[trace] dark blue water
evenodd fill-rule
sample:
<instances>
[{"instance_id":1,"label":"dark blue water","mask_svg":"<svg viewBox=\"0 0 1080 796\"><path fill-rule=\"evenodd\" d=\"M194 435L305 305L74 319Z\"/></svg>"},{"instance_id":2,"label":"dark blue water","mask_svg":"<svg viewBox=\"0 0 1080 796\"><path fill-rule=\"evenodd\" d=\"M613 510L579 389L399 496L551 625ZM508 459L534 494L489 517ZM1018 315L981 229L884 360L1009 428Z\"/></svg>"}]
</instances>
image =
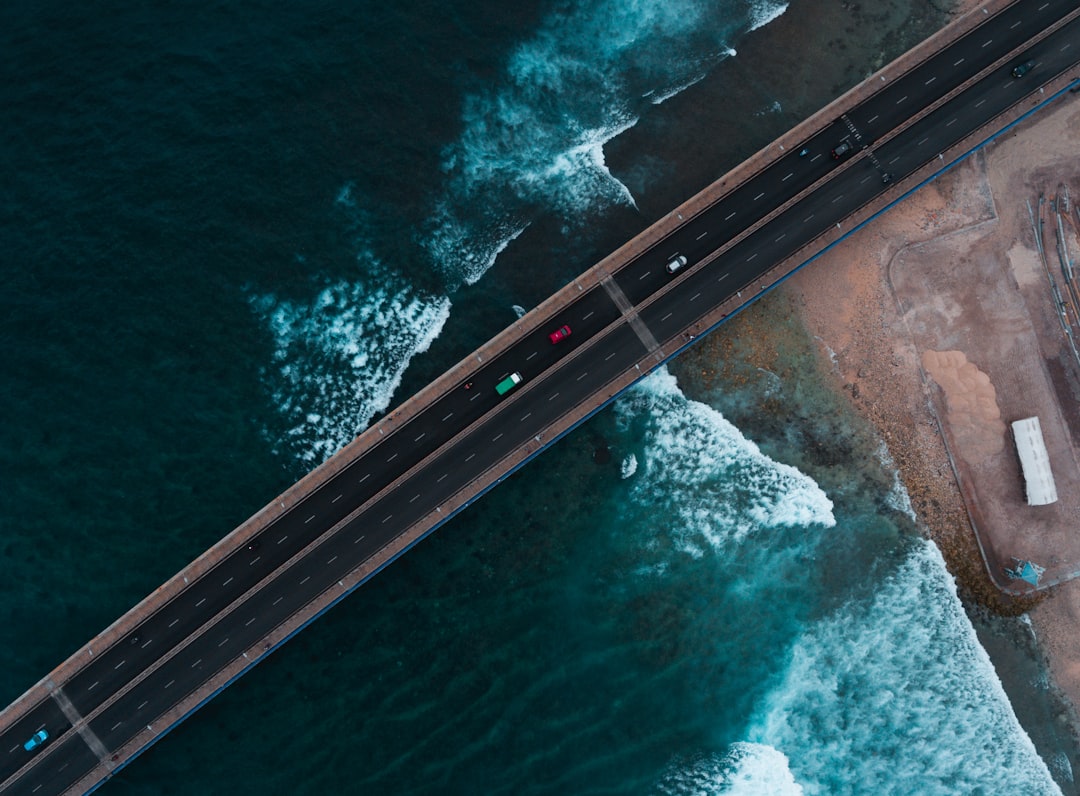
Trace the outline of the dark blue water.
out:
<instances>
[{"instance_id":1,"label":"dark blue water","mask_svg":"<svg viewBox=\"0 0 1080 796\"><path fill-rule=\"evenodd\" d=\"M356 432L612 248L941 22L898 0L843 10L762 2L470 2L98 4L46 3L0 8L2 232L0 438L0 702L10 700ZM781 369L705 389L689 365L653 379L445 527L185 723L105 786L104 793L975 793L1020 770L1040 792L1054 792L1043 765L1016 720L935 550L916 536L877 440L847 417L816 379L797 329L782 331ZM795 418L763 410L787 402L804 408Z\"/></svg>"}]
</instances>

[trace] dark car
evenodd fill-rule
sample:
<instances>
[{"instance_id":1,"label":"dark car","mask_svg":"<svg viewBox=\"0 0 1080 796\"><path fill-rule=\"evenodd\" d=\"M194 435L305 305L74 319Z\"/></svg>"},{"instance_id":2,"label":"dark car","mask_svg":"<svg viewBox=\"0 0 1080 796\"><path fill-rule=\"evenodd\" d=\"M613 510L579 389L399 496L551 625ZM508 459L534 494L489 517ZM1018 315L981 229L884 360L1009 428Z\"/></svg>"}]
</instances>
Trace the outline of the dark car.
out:
<instances>
[{"instance_id":1,"label":"dark car","mask_svg":"<svg viewBox=\"0 0 1080 796\"><path fill-rule=\"evenodd\" d=\"M1016 66L1012 69L1011 73L1014 78L1021 78L1031 70L1035 65L1035 61L1033 59L1029 59Z\"/></svg>"},{"instance_id":2,"label":"dark car","mask_svg":"<svg viewBox=\"0 0 1080 796\"><path fill-rule=\"evenodd\" d=\"M852 147L849 141L843 141L833 149L832 149L830 154L833 159L839 159L850 152Z\"/></svg>"},{"instance_id":3,"label":"dark car","mask_svg":"<svg viewBox=\"0 0 1080 796\"><path fill-rule=\"evenodd\" d=\"M688 261L685 255L678 255L671 260L666 266L666 271L670 274L674 274L687 265Z\"/></svg>"},{"instance_id":4,"label":"dark car","mask_svg":"<svg viewBox=\"0 0 1080 796\"><path fill-rule=\"evenodd\" d=\"M568 337L572 334L571 329L568 325L564 325L555 331L549 334L549 339L553 345Z\"/></svg>"}]
</instances>

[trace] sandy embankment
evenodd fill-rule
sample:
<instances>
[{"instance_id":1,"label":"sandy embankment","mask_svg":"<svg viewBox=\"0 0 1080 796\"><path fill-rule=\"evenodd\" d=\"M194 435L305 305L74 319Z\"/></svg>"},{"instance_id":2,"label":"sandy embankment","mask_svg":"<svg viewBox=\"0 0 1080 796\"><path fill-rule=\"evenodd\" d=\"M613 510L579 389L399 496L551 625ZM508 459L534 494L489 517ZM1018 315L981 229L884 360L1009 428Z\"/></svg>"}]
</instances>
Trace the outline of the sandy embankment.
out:
<instances>
[{"instance_id":1,"label":"sandy embankment","mask_svg":"<svg viewBox=\"0 0 1080 796\"><path fill-rule=\"evenodd\" d=\"M1032 262L1038 262L1024 200L1055 189L1061 181L1073 184L1075 196L1080 196L1080 161L1075 154L1080 135L1080 103L1067 99L910 197L792 279L784 289L801 310L806 329L820 342L820 355L855 409L876 426L890 451L926 532L939 546L965 597L1004 614L1028 609L1056 682L1074 707L1080 706L1080 580L1071 580L1038 597L1018 600L1004 596L990 580L938 423L946 424L954 455L959 446L970 460L1006 460L1002 447L1011 446L993 379L980 369L988 355L982 350L976 363L942 339L937 347L930 336L936 327L967 324L966 338L1020 336L1001 325L1016 322L1014 306L996 315L984 306L985 296L972 290L975 307L957 305L954 284L939 290L937 274L989 263L1003 274L990 289L1019 295L1033 277ZM911 283L914 268L926 287L922 306L912 306L911 289L895 281Z\"/></svg>"}]
</instances>

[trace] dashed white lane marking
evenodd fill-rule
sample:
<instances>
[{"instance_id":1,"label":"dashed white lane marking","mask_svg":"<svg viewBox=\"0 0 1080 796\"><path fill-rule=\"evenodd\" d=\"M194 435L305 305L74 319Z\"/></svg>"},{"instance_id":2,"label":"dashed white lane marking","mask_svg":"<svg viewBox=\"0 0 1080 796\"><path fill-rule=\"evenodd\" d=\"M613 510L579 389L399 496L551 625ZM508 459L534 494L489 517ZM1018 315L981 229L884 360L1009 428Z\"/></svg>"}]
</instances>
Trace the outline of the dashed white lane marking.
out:
<instances>
[{"instance_id":1,"label":"dashed white lane marking","mask_svg":"<svg viewBox=\"0 0 1080 796\"><path fill-rule=\"evenodd\" d=\"M730 273L725 273L721 275L720 275L716 281L719 282L728 277Z\"/></svg>"},{"instance_id":2,"label":"dashed white lane marking","mask_svg":"<svg viewBox=\"0 0 1080 796\"><path fill-rule=\"evenodd\" d=\"M576 380L576 381L580 381L588 375L588 372L584 372L578 376Z\"/></svg>"},{"instance_id":3,"label":"dashed white lane marking","mask_svg":"<svg viewBox=\"0 0 1080 796\"><path fill-rule=\"evenodd\" d=\"M282 537L275 543L279 545L283 543L287 540L288 536L289 535L286 535Z\"/></svg>"},{"instance_id":4,"label":"dashed white lane marking","mask_svg":"<svg viewBox=\"0 0 1080 796\"><path fill-rule=\"evenodd\" d=\"M314 515L309 516L305 521L305 524L307 524L314 520L316 515L312 514Z\"/></svg>"},{"instance_id":5,"label":"dashed white lane marking","mask_svg":"<svg viewBox=\"0 0 1080 796\"><path fill-rule=\"evenodd\" d=\"M693 295L690 300L692 302L696 300L702 294L699 292Z\"/></svg>"},{"instance_id":6,"label":"dashed white lane marking","mask_svg":"<svg viewBox=\"0 0 1080 796\"><path fill-rule=\"evenodd\" d=\"M409 501L410 504L416 501L420 496L421 495L417 494Z\"/></svg>"},{"instance_id":7,"label":"dashed white lane marking","mask_svg":"<svg viewBox=\"0 0 1080 796\"><path fill-rule=\"evenodd\" d=\"M442 422L445 422L452 417L454 413L452 412L442 418Z\"/></svg>"},{"instance_id":8,"label":"dashed white lane marking","mask_svg":"<svg viewBox=\"0 0 1080 796\"><path fill-rule=\"evenodd\" d=\"M864 184L870 180L870 176L869 175L860 180L860 184Z\"/></svg>"},{"instance_id":9,"label":"dashed white lane marking","mask_svg":"<svg viewBox=\"0 0 1080 796\"><path fill-rule=\"evenodd\" d=\"M815 215L816 214L812 213L806 217L802 223L806 223L813 219Z\"/></svg>"},{"instance_id":10,"label":"dashed white lane marking","mask_svg":"<svg viewBox=\"0 0 1080 796\"><path fill-rule=\"evenodd\" d=\"M707 236L708 232L707 231L701 234L702 235L697 236L696 240L700 240L706 236Z\"/></svg>"},{"instance_id":11,"label":"dashed white lane marking","mask_svg":"<svg viewBox=\"0 0 1080 796\"><path fill-rule=\"evenodd\" d=\"M615 356L615 352L611 352L608 356L605 357L605 361L607 361L614 357Z\"/></svg>"},{"instance_id":12,"label":"dashed white lane marking","mask_svg":"<svg viewBox=\"0 0 1080 796\"><path fill-rule=\"evenodd\" d=\"M782 178L782 182L786 181L792 177L793 175L793 171L792 173L788 173L785 177Z\"/></svg>"},{"instance_id":13,"label":"dashed white lane marking","mask_svg":"<svg viewBox=\"0 0 1080 796\"><path fill-rule=\"evenodd\" d=\"M163 686L164 689L168 689L171 685L175 683L175 680L170 680L168 683Z\"/></svg>"},{"instance_id":14,"label":"dashed white lane marking","mask_svg":"<svg viewBox=\"0 0 1080 796\"><path fill-rule=\"evenodd\" d=\"M871 124L879 118L879 114L878 116L877 114L871 118L867 121L867 124Z\"/></svg>"},{"instance_id":15,"label":"dashed white lane marking","mask_svg":"<svg viewBox=\"0 0 1080 796\"><path fill-rule=\"evenodd\" d=\"M754 201L756 201L762 198L765 194L765 192L761 192L761 193L754 197Z\"/></svg>"},{"instance_id":16,"label":"dashed white lane marking","mask_svg":"<svg viewBox=\"0 0 1080 796\"><path fill-rule=\"evenodd\" d=\"M120 668L126 662L126 658L125 660L121 660L119 663L114 666L114 670L116 670Z\"/></svg>"},{"instance_id":17,"label":"dashed white lane marking","mask_svg":"<svg viewBox=\"0 0 1080 796\"><path fill-rule=\"evenodd\" d=\"M426 437L426 432L424 432L414 439L414 443L420 441L425 435Z\"/></svg>"},{"instance_id":18,"label":"dashed white lane marking","mask_svg":"<svg viewBox=\"0 0 1080 796\"><path fill-rule=\"evenodd\" d=\"M228 637L227 637L221 641L218 646L219 648L225 645L228 641Z\"/></svg>"},{"instance_id":19,"label":"dashed white lane marking","mask_svg":"<svg viewBox=\"0 0 1080 796\"><path fill-rule=\"evenodd\" d=\"M111 731L115 731L122 723L122 721L119 721L111 727Z\"/></svg>"},{"instance_id":20,"label":"dashed white lane marking","mask_svg":"<svg viewBox=\"0 0 1080 796\"><path fill-rule=\"evenodd\" d=\"M920 146L928 141L928 137L924 137L924 138L917 142L917 146Z\"/></svg>"},{"instance_id":21,"label":"dashed white lane marking","mask_svg":"<svg viewBox=\"0 0 1080 796\"><path fill-rule=\"evenodd\" d=\"M223 587L228 585L228 584L234 580L234 576L230 576L226 581L222 583Z\"/></svg>"},{"instance_id":22,"label":"dashed white lane marking","mask_svg":"<svg viewBox=\"0 0 1080 796\"><path fill-rule=\"evenodd\" d=\"M754 259L758 254L759 253L755 252L752 254L747 258L746 257L746 262L748 262Z\"/></svg>"},{"instance_id":23,"label":"dashed white lane marking","mask_svg":"<svg viewBox=\"0 0 1080 796\"><path fill-rule=\"evenodd\" d=\"M328 559L326 563L328 565L333 563L338 557L339 556L335 555Z\"/></svg>"},{"instance_id":24,"label":"dashed white lane marking","mask_svg":"<svg viewBox=\"0 0 1080 796\"><path fill-rule=\"evenodd\" d=\"M924 82L924 85L927 86L929 85L937 79L935 75L934 77L932 77L928 80Z\"/></svg>"},{"instance_id":25,"label":"dashed white lane marking","mask_svg":"<svg viewBox=\"0 0 1080 796\"><path fill-rule=\"evenodd\" d=\"M354 540L354 544L356 544L363 540L366 536L367 535L361 535Z\"/></svg>"},{"instance_id":26,"label":"dashed white lane marking","mask_svg":"<svg viewBox=\"0 0 1080 796\"><path fill-rule=\"evenodd\" d=\"M737 214L734 211L727 216L726 216L724 220L726 221L731 219L732 218Z\"/></svg>"},{"instance_id":27,"label":"dashed white lane marking","mask_svg":"<svg viewBox=\"0 0 1080 796\"><path fill-rule=\"evenodd\" d=\"M519 422L523 422L528 419L531 415L532 413L530 412L528 413L522 417L521 417Z\"/></svg>"},{"instance_id":28,"label":"dashed white lane marking","mask_svg":"<svg viewBox=\"0 0 1080 796\"><path fill-rule=\"evenodd\" d=\"M956 62L954 62L953 66L956 67L960 65L960 64L964 62L965 58L962 58Z\"/></svg>"},{"instance_id":29,"label":"dashed white lane marking","mask_svg":"<svg viewBox=\"0 0 1080 796\"><path fill-rule=\"evenodd\" d=\"M480 394L478 393L471 398L470 397L470 402L474 401L480 397Z\"/></svg>"},{"instance_id":30,"label":"dashed white lane marking","mask_svg":"<svg viewBox=\"0 0 1080 796\"><path fill-rule=\"evenodd\" d=\"M370 473L363 476L363 477L359 479L358 483L362 483L370 477Z\"/></svg>"},{"instance_id":31,"label":"dashed white lane marking","mask_svg":"<svg viewBox=\"0 0 1080 796\"><path fill-rule=\"evenodd\" d=\"M812 157L810 162L813 162L822 157L821 153L817 154Z\"/></svg>"},{"instance_id":32,"label":"dashed white lane marking","mask_svg":"<svg viewBox=\"0 0 1080 796\"><path fill-rule=\"evenodd\" d=\"M176 625L179 621L178 617L172 621L168 626L170 628Z\"/></svg>"},{"instance_id":33,"label":"dashed white lane marking","mask_svg":"<svg viewBox=\"0 0 1080 796\"><path fill-rule=\"evenodd\" d=\"M470 453L470 455L466 457L465 462L469 461L476 456L476 455L475 451L474 453Z\"/></svg>"},{"instance_id":34,"label":"dashed white lane marking","mask_svg":"<svg viewBox=\"0 0 1080 796\"><path fill-rule=\"evenodd\" d=\"M526 361L528 361L538 355L538 351L535 351L532 353L527 357L526 356Z\"/></svg>"},{"instance_id":35,"label":"dashed white lane marking","mask_svg":"<svg viewBox=\"0 0 1080 796\"><path fill-rule=\"evenodd\" d=\"M190 668L195 668L201 664L202 660L201 658L192 663Z\"/></svg>"},{"instance_id":36,"label":"dashed white lane marking","mask_svg":"<svg viewBox=\"0 0 1080 796\"><path fill-rule=\"evenodd\" d=\"M388 515L382 520L381 524L385 524L387 522L391 519L393 515L391 514L389 515Z\"/></svg>"},{"instance_id":37,"label":"dashed white lane marking","mask_svg":"<svg viewBox=\"0 0 1080 796\"><path fill-rule=\"evenodd\" d=\"M897 105L907 100L908 99L908 95L904 96L898 100L896 102Z\"/></svg>"},{"instance_id":38,"label":"dashed white lane marking","mask_svg":"<svg viewBox=\"0 0 1080 796\"><path fill-rule=\"evenodd\" d=\"M256 617L252 617L252 618L248 620L245 624L245 626L249 626L254 623L255 620L256 622Z\"/></svg>"},{"instance_id":39,"label":"dashed white lane marking","mask_svg":"<svg viewBox=\"0 0 1080 796\"><path fill-rule=\"evenodd\" d=\"M205 597L201 599L195 604L195 607L200 607L205 601L206 603L206 599Z\"/></svg>"},{"instance_id":40,"label":"dashed white lane marking","mask_svg":"<svg viewBox=\"0 0 1080 796\"><path fill-rule=\"evenodd\" d=\"M445 479L448 475L448 473L444 473L437 479L437 483L438 483Z\"/></svg>"},{"instance_id":41,"label":"dashed white lane marking","mask_svg":"<svg viewBox=\"0 0 1080 796\"><path fill-rule=\"evenodd\" d=\"M958 120L955 117L945 124L946 127L950 126Z\"/></svg>"},{"instance_id":42,"label":"dashed white lane marking","mask_svg":"<svg viewBox=\"0 0 1080 796\"><path fill-rule=\"evenodd\" d=\"M492 442L495 442L503 436L504 436L504 433L500 432L500 433L493 438L492 437ZM440 481L445 477L445 473L444 476L440 477Z\"/></svg>"},{"instance_id":43,"label":"dashed white lane marking","mask_svg":"<svg viewBox=\"0 0 1080 796\"><path fill-rule=\"evenodd\" d=\"M399 454L396 452L393 454L386 460L388 463L394 460Z\"/></svg>"},{"instance_id":44,"label":"dashed white lane marking","mask_svg":"<svg viewBox=\"0 0 1080 796\"><path fill-rule=\"evenodd\" d=\"M309 575L303 578L299 583L300 583L300 585L306 584L311 578L311 576Z\"/></svg>"},{"instance_id":45,"label":"dashed white lane marking","mask_svg":"<svg viewBox=\"0 0 1080 796\"><path fill-rule=\"evenodd\" d=\"M784 238L785 236L786 238L786 233L781 233L781 235L780 236L776 238L774 242L778 242Z\"/></svg>"},{"instance_id":46,"label":"dashed white lane marking","mask_svg":"<svg viewBox=\"0 0 1080 796\"><path fill-rule=\"evenodd\" d=\"M88 692L93 690L99 683L99 681L95 681L87 690L88 690Z\"/></svg>"},{"instance_id":47,"label":"dashed white lane marking","mask_svg":"<svg viewBox=\"0 0 1080 796\"><path fill-rule=\"evenodd\" d=\"M137 711L141 711L148 703L148 700L146 700L137 707Z\"/></svg>"},{"instance_id":48,"label":"dashed white lane marking","mask_svg":"<svg viewBox=\"0 0 1080 796\"><path fill-rule=\"evenodd\" d=\"M272 605L276 605L275 606L283 600L283 596L279 596L273 603Z\"/></svg>"},{"instance_id":49,"label":"dashed white lane marking","mask_svg":"<svg viewBox=\"0 0 1080 796\"><path fill-rule=\"evenodd\" d=\"M835 203L839 201L844 198L844 197L843 193L833 199L831 203Z\"/></svg>"},{"instance_id":50,"label":"dashed white lane marking","mask_svg":"<svg viewBox=\"0 0 1080 796\"><path fill-rule=\"evenodd\" d=\"M343 494L339 494L339 495L335 497L332 501L332 503L335 503L343 497Z\"/></svg>"},{"instance_id":51,"label":"dashed white lane marking","mask_svg":"<svg viewBox=\"0 0 1080 796\"><path fill-rule=\"evenodd\" d=\"M673 315L673 312L670 312L661 318L661 322L663 322L667 320Z\"/></svg>"},{"instance_id":52,"label":"dashed white lane marking","mask_svg":"<svg viewBox=\"0 0 1080 796\"><path fill-rule=\"evenodd\" d=\"M893 158L888 162L890 166L891 165L897 162L900 158L900 156L897 156Z\"/></svg>"},{"instance_id":53,"label":"dashed white lane marking","mask_svg":"<svg viewBox=\"0 0 1080 796\"><path fill-rule=\"evenodd\" d=\"M652 271L646 271L640 276L639 277L639 281L641 281L648 277L651 272Z\"/></svg>"},{"instance_id":54,"label":"dashed white lane marking","mask_svg":"<svg viewBox=\"0 0 1080 796\"><path fill-rule=\"evenodd\" d=\"M554 399L558 397L560 393L556 392L557 393L552 394L548 399L549 402Z\"/></svg>"},{"instance_id":55,"label":"dashed white lane marking","mask_svg":"<svg viewBox=\"0 0 1080 796\"><path fill-rule=\"evenodd\" d=\"M144 649L152 643L152 638L141 645L141 648Z\"/></svg>"},{"instance_id":56,"label":"dashed white lane marking","mask_svg":"<svg viewBox=\"0 0 1080 796\"><path fill-rule=\"evenodd\" d=\"M586 320L596 313L594 312L596 311L591 311L582 317L582 321Z\"/></svg>"},{"instance_id":57,"label":"dashed white lane marking","mask_svg":"<svg viewBox=\"0 0 1080 796\"><path fill-rule=\"evenodd\" d=\"M990 39L985 42L981 45L981 48L985 48L991 44L992 44L993 40L994 39Z\"/></svg>"}]
</instances>

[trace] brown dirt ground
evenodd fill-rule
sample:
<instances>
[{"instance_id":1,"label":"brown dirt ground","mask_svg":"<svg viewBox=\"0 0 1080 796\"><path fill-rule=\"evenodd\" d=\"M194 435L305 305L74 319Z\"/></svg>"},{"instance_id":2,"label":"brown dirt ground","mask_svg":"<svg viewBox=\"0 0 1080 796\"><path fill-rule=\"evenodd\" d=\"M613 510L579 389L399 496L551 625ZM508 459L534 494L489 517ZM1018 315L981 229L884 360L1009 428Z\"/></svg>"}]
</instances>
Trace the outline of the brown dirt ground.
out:
<instances>
[{"instance_id":1,"label":"brown dirt ground","mask_svg":"<svg viewBox=\"0 0 1080 796\"><path fill-rule=\"evenodd\" d=\"M1075 706L1080 705L1080 579L1066 579L1049 591L1020 597L1006 595L992 582L972 524L979 528L991 570L1026 542L1023 555L1054 562L1061 574L1076 571L1080 562L1080 535L1073 530L1078 505L1063 499L1052 521L1069 526L1029 535L1031 509L1024 505L1012 441L1004 421L1017 419L1017 402L1036 402L1052 454L1070 459L1068 478L1076 460L1072 439L1057 445L1049 438L1066 426L1061 411L1044 406L1046 399L1069 401L1044 364L1054 310L1034 265L1041 271L1024 201L1068 181L1080 199L1080 101L1070 96L904 201L789 281L785 289L801 310L806 330L819 341L821 358L856 410L879 428L927 534L938 544L966 599L1008 614L1029 611L1057 684ZM1064 483L1054 462L1059 494L1080 493L1077 483ZM1056 413L1052 431L1046 432L1046 413ZM843 286L844 300L838 302L838 286ZM1022 354L1030 366L1016 364ZM957 480L964 482L968 504Z\"/></svg>"}]
</instances>

